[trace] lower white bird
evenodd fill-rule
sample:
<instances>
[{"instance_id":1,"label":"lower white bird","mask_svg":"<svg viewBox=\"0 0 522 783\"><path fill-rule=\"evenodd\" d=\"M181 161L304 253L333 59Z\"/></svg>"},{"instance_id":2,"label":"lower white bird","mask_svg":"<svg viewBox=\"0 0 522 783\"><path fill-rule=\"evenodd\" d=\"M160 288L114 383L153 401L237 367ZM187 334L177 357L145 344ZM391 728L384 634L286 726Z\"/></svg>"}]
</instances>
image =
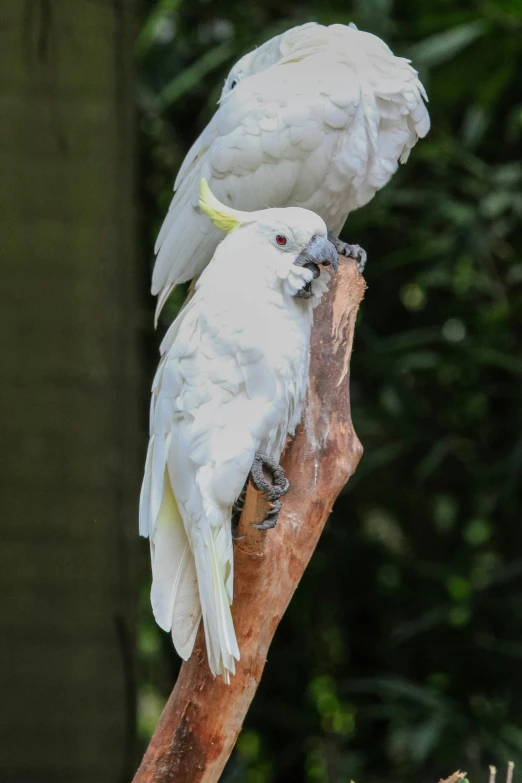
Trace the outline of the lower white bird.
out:
<instances>
[{"instance_id":1,"label":"lower white bird","mask_svg":"<svg viewBox=\"0 0 522 783\"><path fill-rule=\"evenodd\" d=\"M320 216L301 208L271 209L249 213L237 211L218 202L202 180L200 192L200 207L220 230L228 232L196 284L194 292L167 333L161 346L162 357L153 385L150 425L150 438L140 502L140 534L150 538L153 579L150 598L157 623L171 633L175 647L183 660L190 657L201 618L204 625L209 667L228 683L239 654L230 608L233 596L233 553L231 520L234 506L250 474L256 486L273 502L262 529L273 527L288 484L278 463L288 435L292 435L299 421L308 382L310 339L314 305L319 301L330 275L318 265L337 267L338 259L334 246L327 239L327 228ZM273 478L266 480L264 470Z\"/></svg>"}]
</instances>

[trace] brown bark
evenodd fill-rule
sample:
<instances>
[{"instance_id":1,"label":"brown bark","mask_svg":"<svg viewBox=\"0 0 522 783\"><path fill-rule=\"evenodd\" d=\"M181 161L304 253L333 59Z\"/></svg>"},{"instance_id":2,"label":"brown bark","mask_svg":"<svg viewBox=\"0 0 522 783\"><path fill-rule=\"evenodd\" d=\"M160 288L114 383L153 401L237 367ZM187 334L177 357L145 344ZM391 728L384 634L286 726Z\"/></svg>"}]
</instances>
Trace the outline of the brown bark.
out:
<instances>
[{"instance_id":1,"label":"brown bark","mask_svg":"<svg viewBox=\"0 0 522 783\"><path fill-rule=\"evenodd\" d=\"M232 750L262 674L271 640L315 548L336 497L357 466L362 450L351 421L349 394L349 365L355 320L365 285L353 262L343 262L331 283L330 291L316 311L312 342L310 391L301 426L283 456L282 463L292 487L285 497L276 529L266 532L257 531L250 524L264 517L267 505L250 485L239 531L245 537L235 543L235 591L232 611L241 655L236 674L228 687L220 678L214 679L208 668L203 634L200 628L193 657L183 667L133 783L213 783L217 781Z\"/></svg>"},{"instance_id":2,"label":"brown bark","mask_svg":"<svg viewBox=\"0 0 522 783\"><path fill-rule=\"evenodd\" d=\"M442 779L438 782L440 783L459 783L465 779L467 773L458 771L454 773L448 778L443 780Z\"/></svg>"}]
</instances>

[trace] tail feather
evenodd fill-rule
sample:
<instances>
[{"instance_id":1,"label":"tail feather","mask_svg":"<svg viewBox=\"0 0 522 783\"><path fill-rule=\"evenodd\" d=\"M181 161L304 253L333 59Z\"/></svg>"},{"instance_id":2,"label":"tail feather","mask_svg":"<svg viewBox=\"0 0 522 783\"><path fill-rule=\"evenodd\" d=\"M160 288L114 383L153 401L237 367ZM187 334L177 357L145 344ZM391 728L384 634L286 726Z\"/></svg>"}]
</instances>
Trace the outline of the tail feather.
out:
<instances>
[{"instance_id":1,"label":"tail feather","mask_svg":"<svg viewBox=\"0 0 522 783\"><path fill-rule=\"evenodd\" d=\"M227 589L232 580L232 550L230 524L215 528L211 527L206 535L200 534L194 542L194 551L207 650L209 666L214 676L222 675L225 683L229 683L231 674L235 674L235 660L239 660L240 656L230 608L231 598ZM221 539L228 534L230 538L230 546L223 550Z\"/></svg>"},{"instance_id":2,"label":"tail feather","mask_svg":"<svg viewBox=\"0 0 522 783\"><path fill-rule=\"evenodd\" d=\"M162 502L151 539L151 555L153 579L151 591L151 602L156 622L165 630L171 632L175 648L180 656L186 660L191 655L201 616L201 608L199 598L195 562L181 516L167 476L166 475Z\"/></svg>"},{"instance_id":3,"label":"tail feather","mask_svg":"<svg viewBox=\"0 0 522 783\"><path fill-rule=\"evenodd\" d=\"M161 628L171 632L175 648L182 659L187 660L192 653L199 624L203 618L209 666L214 676L222 675L225 682L229 683L231 674L235 674L235 660L239 660L239 652L230 607L232 601L233 561L232 543L230 523L215 526L207 525L204 531L195 529L191 534L192 546L187 535L179 509L166 472L163 487L163 497L151 537L151 556L153 580L151 591L151 604L156 621Z\"/></svg>"}]
</instances>

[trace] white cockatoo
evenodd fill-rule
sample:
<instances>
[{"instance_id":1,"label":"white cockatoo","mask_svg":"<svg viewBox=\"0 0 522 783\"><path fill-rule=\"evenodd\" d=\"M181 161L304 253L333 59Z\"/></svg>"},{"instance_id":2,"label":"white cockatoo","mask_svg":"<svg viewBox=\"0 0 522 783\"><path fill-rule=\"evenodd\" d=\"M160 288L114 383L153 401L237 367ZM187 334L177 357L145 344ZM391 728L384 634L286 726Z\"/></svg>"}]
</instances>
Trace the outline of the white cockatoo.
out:
<instances>
[{"instance_id":1,"label":"white cockatoo","mask_svg":"<svg viewBox=\"0 0 522 783\"><path fill-rule=\"evenodd\" d=\"M299 421L307 385L313 307L325 290L329 273L318 268L321 264L337 270L338 254L327 238L327 228L322 218L303 208L270 209L249 213L232 209L219 202L202 180L199 208L220 232L228 232L195 285L194 292L170 328L161 345L161 360L153 385L150 424L150 438L140 501L140 533L150 539L153 581L151 591L152 608L158 625L171 633L176 650L184 660L191 655L199 622L203 618L209 666L214 675L221 674L227 683L239 654L230 608L233 586L233 556L231 520L234 506L250 474L255 484L273 504L261 529L273 527L288 484L278 463L288 435L292 435ZM273 478L268 482L264 470Z\"/></svg>"},{"instance_id":2,"label":"white cockatoo","mask_svg":"<svg viewBox=\"0 0 522 783\"><path fill-rule=\"evenodd\" d=\"M337 242L336 238L350 212L366 204L390 179L400 163L404 163L419 137L425 136L430 126L423 87L408 60L395 56L382 40L353 26L307 23L275 37L237 61L226 80L216 114L188 152L174 184L175 193L156 243L157 258L153 274L152 293L158 296L156 318L174 286L198 276L210 260L222 234L198 209L198 183L204 176L215 195L226 204L242 210L297 206L314 211L324 219L339 251L356 257L363 266L366 255L358 246Z\"/></svg>"}]
</instances>

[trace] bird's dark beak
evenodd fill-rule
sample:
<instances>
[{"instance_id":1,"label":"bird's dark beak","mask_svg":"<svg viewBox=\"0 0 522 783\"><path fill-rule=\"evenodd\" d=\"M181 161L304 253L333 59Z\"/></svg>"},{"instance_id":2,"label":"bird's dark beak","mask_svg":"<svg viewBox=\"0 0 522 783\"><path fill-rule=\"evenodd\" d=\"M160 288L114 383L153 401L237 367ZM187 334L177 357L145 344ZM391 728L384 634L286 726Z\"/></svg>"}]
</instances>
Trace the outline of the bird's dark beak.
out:
<instances>
[{"instance_id":1,"label":"bird's dark beak","mask_svg":"<svg viewBox=\"0 0 522 783\"><path fill-rule=\"evenodd\" d=\"M328 239L315 235L311 240L307 246L297 257L293 264L311 269L314 275L314 280L320 275L319 265L327 266L331 265L334 273L337 271L339 263L337 251L332 243ZM299 298L310 299L313 295L310 282L303 289L295 295Z\"/></svg>"},{"instance_id":2,"label":"bird's dark beak","mask_svg":"<svg viewBox=\"0 0 522 783\"><path fill-rule=\"evenodd\" d=\"M331 265L334 273L337 271L339 263L338 258L338 254L334 246L327 238L315 235L311 240L305 249L299 254L294 262L295 265L308 267L310 265L314 265L314 279L319 276L319 270L316 268L321 265L326 266Z\"/></svg>"}]
</instances>

